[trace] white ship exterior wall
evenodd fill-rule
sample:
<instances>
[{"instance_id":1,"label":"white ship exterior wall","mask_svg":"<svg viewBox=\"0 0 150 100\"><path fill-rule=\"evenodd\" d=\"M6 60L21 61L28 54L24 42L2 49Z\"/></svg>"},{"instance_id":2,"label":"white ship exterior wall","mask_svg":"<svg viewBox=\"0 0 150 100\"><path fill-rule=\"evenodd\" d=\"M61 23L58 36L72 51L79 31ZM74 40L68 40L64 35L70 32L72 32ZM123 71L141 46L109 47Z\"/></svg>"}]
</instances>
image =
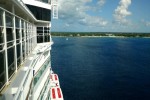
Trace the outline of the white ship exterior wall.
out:
<instances>
[{"instance_id":1,"label":"white ship exterior wall","mask_svg":"<svg viewBox=\"0 0 150 100\"><path fill-rule=\"evenodd\" d=\"M14 55L13 68L15 68L13 73L17 72L18 69L21 63L23 63L26 58L25 57L27 57L31 52L36 45L37 44L36 41L37 36L36 35L36 29L35 25L34 25L31 23L21 18L6 10L2 8L0 8L0 9L3 13L2 20L3 18L3 23L0 27L2 29L2 33L0 34L4 34L3 37L0 37L4 40L2 44L1 42L0 45L2 45L2 50L1 48L0 53L5 52L5 57L3 58L5 62L5 73L4 71L6 78L5 76L6 80L6 85L9 84L9 80L13 74L9 75L9 72L8 57L11 57L11 55L8 55L8 50L12 48L14 49ZM9 23L6 23L6 14L12 15L11 16L13 25L11 27L6 25ZM29 25L33 27L32 28L28 27L21 27L21 23L19 26L19 28L15 26L17 25L15 24L20 24L18 23L16 23L16 18L20 20L20 22L25 23L25 25ZM9 35L12 34L12 40L8 41L8 36L6 35ZM7 30L10 29L12 30L11 33L7 33ZM17 52L19 52L20 56L21 57L17 58ZM18 44L20 48L19 49L18 47L19 51L16 49L17 47ZM19 37L17 40L16 35L17 34L19 35ZM20 31L19 32L19 33L16 33L16 30ZM25 36L23 37L22 38L22 33ZM17 61L17 60L19 60L18 64ZM23 43L24 45L24 46L22 45ZM31 33L32 31L32 35ZM24 58L23 56L24 55Z\"/></svg>"},{"instance_id":2,"label":"white ship exterior wall","mask_svg":"<svg viewBox=\"0 0 150 100\"><path fill-rule=\"evenodd\" d=\"M0 14L2 11L2 26L0 23L0 35L3 34L2 40L4 41L2 43L0 42L0 52L4 54L3 60L4 58L4 65L5 69L4 70L0 75L1 77L4 73L4 78L7 80L3 83L0 82L1 88L0 86L0 90L5 86L9 86L9 83L11 86L11 78L14 77L15 74L18 74L20 68L22 70L20 67L21 66L24 64L31 54L33 50L37 44L37 31L36 27L40 26L40 25L44 27L51 27L51 24L45 21L39 21L34 19L36 18L29 18L25 19L15 15L15 9L13 4L12 7L12 12L11 12L0 7ZM10 100L26 100L29 93L31 88L30 87L32 83L34 69L30 64L27 69L25 65L23 69L24 70L25 74L22 78L23 82L22 80L20 83L21 84L16 87L11 88L8 92L3 94L5 94L3 99ZM35 88L34 91L32 98L33 100L37 100L38 98L38 96L43 88L46 81L47 81L47 77L49 77L50 70L49 68L51 64L50 65L51 62L50 61L45 70L42 74L42 78L39 79L36 86L36 90ZM41 1L29 0L22 0L28 4L30 1L30 5L34 5L40 7L45 8L50 10L51 9L51 5L47 3L39 2ZM11 66L13 66L13 70L11 74L9 73L9 69L12 68L9 65L9 58L12 56L7 52L12 48L13 50L13 63ZM50 52L49 52L46 58L42 57L43 62L36 67L35 68L35 73L37 72L38 74L38 71L42 65L45 61L45 60L49 60ZM7 14L11 16L12 22L12 26L8 26L7 19ZM13 39L9 41L7 40L9 33L8 34L8 29L11 29L10 35L11 33L13 37L12 36ZM23 6L25 6L21 1L20 1ZM17 20L19 20L18 24L17 21ZM30 17L33 16L32 14ZM18 25L19 23L19 26L15 26ZM31 64L33 63L31 62L30 62ZM18 1L13 1L16 2ZM24 11L27 12L29 11ZM18 56L19 54L19 58ZM0 98L1 100L1 96Z\"/></svg>"}]
</instances>

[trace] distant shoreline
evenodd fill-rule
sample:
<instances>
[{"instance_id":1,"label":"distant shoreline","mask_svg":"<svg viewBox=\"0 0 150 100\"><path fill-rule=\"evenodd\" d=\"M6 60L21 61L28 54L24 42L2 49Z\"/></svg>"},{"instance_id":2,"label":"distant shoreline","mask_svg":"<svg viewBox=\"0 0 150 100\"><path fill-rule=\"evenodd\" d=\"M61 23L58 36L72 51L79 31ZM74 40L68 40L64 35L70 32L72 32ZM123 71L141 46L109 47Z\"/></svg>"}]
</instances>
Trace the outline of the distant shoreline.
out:
<instances>
[{"instance_id":1,"label":"distant shoreline","mask_svg":"<svg viewBox=\"0 0 150 100\"><path fill-rule=\"evenodd\" d=\"M90 37L88 38L92 37L96 37L94 38L99 37L101 38L102 37L111 37L116 38L117 37L126 38L123 36L53 36L52 34L52 37Z\"/></svg>"},{"instance_id":2,"label":"distant shoreline","mask_svg":"<svg viewBox=\"0 0 150 100\"><path fill-rule=\"evenodd\" d=\"M71 37L75 37L88 38L150 38L150 37L133 37L121 36L51 36L54 37L64 37L68 38Z\"/></svg>"},{"instance_id":3,"label":"distant shoreline","mask_svg":"<svg viewBox=\"0 0 150 100\"><path fill-rule=\"evenodd\" d=\"M125 38L130 37L141 38L139 37L146 38L150 38L150 33L114 33L108 32L110 33L106 32L80 32L82 33L78 32L52 32L51 34L52 36L63 37L104 37L119 38Z\"/></svg>"}]
</instances>

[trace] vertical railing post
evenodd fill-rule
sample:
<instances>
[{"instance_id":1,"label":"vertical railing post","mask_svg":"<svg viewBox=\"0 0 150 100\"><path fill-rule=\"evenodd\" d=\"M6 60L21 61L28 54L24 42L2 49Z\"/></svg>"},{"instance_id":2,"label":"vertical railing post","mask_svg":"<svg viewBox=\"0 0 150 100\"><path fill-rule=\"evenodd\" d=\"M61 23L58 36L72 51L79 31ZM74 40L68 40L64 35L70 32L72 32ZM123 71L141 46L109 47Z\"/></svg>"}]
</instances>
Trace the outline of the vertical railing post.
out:
<instances>
[{"instance_id":1,"label":"vertical railing post","mask_svg":"<svg viewBox=\"0 0 150 100\"><path fill-rule=\"evenodd\" d=\"M35 41L33 42L35 42L34 46L37 45L37 28L36 25L34 29L35 31L34 35L35 37Z\"/></svg>"},{"instance_id":2,"label":"vertical railing post","mask_svg":"<svg viewBox=\"0 0 150 100\"><path fill-rule=\"evenodd\" d=\"M50 42L52 42L51 31L51 23L49 23L49 33L50 37L48 38L50 38Z\"/></svg>"},{"instance_id":3,"label":"vertical railing post","mask_svg":"<svg viewBox=\"0 0 150 100\"><path fill-rule=\"evenodd\" d=\"M24 20L24 56L26 60L26 22Z\"/></svg>"},{"instance_id":4,"label":"vertical railing post","mask_svg":"<svg viewBox=\"0 0 150 100\"><path fill-rule=\"evenodd\" d=\"M31 26L29 22L28 27L28 51L30 55L30 44L31 32L31 27L29 26Z\"/></svg>"},{"instance_id":5,"label":"vertical railing post","mask_svg":"<svg viewBox=\"0 0 150 100\"><path fill-rule=\"evenodd\" d=\"M30 33L29 25L30 25L28 22L27 33L28 31L27 36L28 43L27 41L28 47L28 56L30 52L30 46L29 48L30 42L30 35L29 37Z\"/></svg>"},{"instance_id":6,"label":"vertical railing post","mask_svg":"<svg viewBox=\"0 0 150 100\"><path fill-rule=\"evenodd\" d=\"M28 57L28 23L26 23L26 48L27 46L26 51Z\"/></svg>"},{"instance_id":7,"label":"vertical railing post","mask_svg":"<svg viewBox=\"0 0 150 100\"><path fill-rule=\"evenodd\" d=\"M23 62L23 58L22 45L22 26L21 19L19 19L19 28L20 40L20 56L21 64Z\"/></svg>"},{"instance_id":8,"label":"vertical railing post","mask_svg":"<svg viewBox=\"0 0 150 100\"><path fill-rule=\"evenodd\" d=\"M15 19L16 21L14 14L13 17L13 32L14 46L14 60L15 68L15 72L17 72L17 51L16 46L17 48L16 41L16 23ZM12 7L12 12L15 13L14 4Z\"/></svg>"},{"instance_id":9,"label":"vertical railing post","mask_svg":"<svg viewBox=\"0 0 150 100\"><path fill-rule=\"evenodd\" d=\"M7 12L3 11L3 21L4 29L3 27L4 40L4 46L5 58L4 57L5 61L5 65L6 77L6 85L10 84L9 83L8 76L8 60L7 47L7 42L6 29L6 13Z\"/></svg>"},{"instance_id":10,"label":"vertical railing post","mask_svg":"<svg viewBox=\"0 0 150 100\"><path fill-rule=\"evenodd\" d=\"M44 31L44 26L43 28L43 44L45 40Z\"/></svg>"}]
</instances>

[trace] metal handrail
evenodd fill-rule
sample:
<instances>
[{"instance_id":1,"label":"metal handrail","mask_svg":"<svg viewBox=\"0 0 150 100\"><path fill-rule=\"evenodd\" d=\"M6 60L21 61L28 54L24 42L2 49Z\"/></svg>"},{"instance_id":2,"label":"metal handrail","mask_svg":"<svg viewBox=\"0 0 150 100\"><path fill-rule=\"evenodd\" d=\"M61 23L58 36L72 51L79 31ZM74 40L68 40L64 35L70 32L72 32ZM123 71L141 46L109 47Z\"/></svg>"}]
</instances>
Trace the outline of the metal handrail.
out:
<instances>
[{"instance_id":1,"label":"metal handrail","mask_svg":"<svg viewBox=\"0 0 150 100\"><path fill-rule=\"evenodd\" d=\"M27 71L25 75L25 78L24 78L22 83L21 84L18 89L18 91L15 97L15 100L17 100L18 97L19 99L19 94L20 94L23 87L24 87L24 83L25 84L28 77L26 76L29 76L30 70L30 68L33 62L33 60L32 60ZM33 58L34 60L35 55Z\"/></svg>"},{"instance_id":2,"label":"metal handrail","mask_svg":"<svg viewBox=\"0 0 150 100\"><path fill-rule=\"evenodd\" d=\"M39 59L37 59L38 58L42 55L43 55L44 52L47 51L47 50L50 46L48 46L48 48L47 47L37 58L36 55L34 55L33 59L30 64L29 67L29 68L26 73L25 76L25 78L21 84L21 85L18 90L20 92L17 92L16 97L15 96L16 100L17 100L18 97L19 99L19 95L21 91L24 86L25 83L26 85L26 81L28 77L26 76L29 76L31 70L30 69L32 66L33 64L34 66ZM37 60L34 61L35 58ZM34 88L29 89L32 90ZM33 84L33 83L34 82L30 83ZM45 64L45 63L44 62L44 64ZM42 66L43 66L43 65L42 64ZM40 67L40 69L41 69L41 68ZM30 91L29 90L29 92L30 92Z\"/></svg>"},{"instance_id":3,"label":"metal handrail","mask_svg":"<svg viewBox=\"0 0 150 100\"><path fill-rule=\"evenodd\" d=\"M34 86L34 76L31 82L29 93L29 94L27 95L31 95L33 91L33 86L34 88L33 84ZM36 63L38 60L38 59L43 53L41 55L36 58ZM42 66L46 63L44 61L44 64ZM29 100L29 96L27 97ZM38 69L40 70L42 68ZM36 75L35 74L35 76L36 76ZM39 71L38 71L38 72L39 72Z\"/></svg>"}]
</instances>

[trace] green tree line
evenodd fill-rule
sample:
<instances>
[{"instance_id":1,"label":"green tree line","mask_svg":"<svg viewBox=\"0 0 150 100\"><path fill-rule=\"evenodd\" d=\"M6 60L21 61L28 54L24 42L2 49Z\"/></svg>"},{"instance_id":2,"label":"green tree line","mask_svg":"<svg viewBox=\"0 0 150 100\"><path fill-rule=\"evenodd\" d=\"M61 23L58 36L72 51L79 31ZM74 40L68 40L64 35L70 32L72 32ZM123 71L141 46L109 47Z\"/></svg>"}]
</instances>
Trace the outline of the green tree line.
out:
<instances>
[{"instance_id":1,"label":"green tree line","mask_svg":"<svg viewBox=\"0 0 150 100\"><path fill-rule=\"evenodd\" d=\"M73 37L88 36L116 36L131 37L150 37L150 33L130 33L116 32L52 32L51 35L54 36L58 36Z\"/></svg>"}]
</instances>

